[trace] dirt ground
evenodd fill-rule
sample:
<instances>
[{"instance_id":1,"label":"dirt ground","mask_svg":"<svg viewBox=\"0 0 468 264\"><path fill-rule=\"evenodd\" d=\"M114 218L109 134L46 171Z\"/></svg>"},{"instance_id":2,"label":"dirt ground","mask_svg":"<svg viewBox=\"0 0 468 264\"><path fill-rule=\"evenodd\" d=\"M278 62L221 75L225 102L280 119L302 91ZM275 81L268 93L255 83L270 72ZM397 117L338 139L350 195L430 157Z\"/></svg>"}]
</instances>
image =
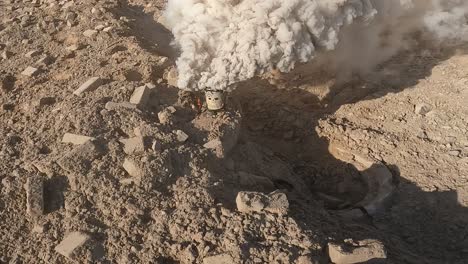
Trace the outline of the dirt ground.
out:
<instances>
[{"instance_id":1,"label":"dirt ground","mask_svg":"<svg viewBox=\"0 0 468 264\"><path fill-rule=\"evenodd\" d=\"M158 21L165 1L40 1L0 1L0 263L330 263L329 245L335 244L356 249L365 247L359 241L373 241L384 247L387 257L368 263L468 263L468 48L463 46L443 49L425 44L399 54L370 74L345 81L336 81L331 70L317 64L303 65L287 75L254 79L241 84L230 96L226 112L200 112L195 99L171 86L168 74L177 53L170 45L171 35ZM242 191L267 194L276 191L287 196L287 213L280 213L263 205L251 212L240 211L235 197ZM69 256L58 249L74 231L87 238L83 246L73 240L70 247L77 247ZM92 77L100 77L100 83L78 96L73 92ZM145 102L134 106L132 94L145 85ZM82 142L62 142L66 132L91 138ZM222 141L213 149L210 144L217 139ZM29 67L36 68L29 73L23 71Z\"/></svg>"}]
</instances>

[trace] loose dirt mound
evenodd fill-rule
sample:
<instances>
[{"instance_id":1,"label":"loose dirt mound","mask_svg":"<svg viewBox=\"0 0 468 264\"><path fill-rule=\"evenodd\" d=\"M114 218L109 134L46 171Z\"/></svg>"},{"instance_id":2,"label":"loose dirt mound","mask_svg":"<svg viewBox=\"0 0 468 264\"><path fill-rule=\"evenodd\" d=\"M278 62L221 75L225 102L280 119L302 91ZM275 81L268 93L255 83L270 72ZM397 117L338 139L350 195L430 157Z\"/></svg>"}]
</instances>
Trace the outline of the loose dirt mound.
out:
<instances>
[{"instance_id":1,"label":"loose dirt mound","mask_svg":"<svg viewBox=\"0 0 468 264\"><path fill-rule=\"evenodd\" d=\"M0 263L66 263L70 262L127 263L326 263L346 256L380 258L389 263L464 263L468 257L467 247L468 191L468 106L468 58L463 47L448 51L423 46L394 58L369 77L338 84L327 72L308 64L281 78L257 79L241 84L231 96L226 112L212 113L201 110L196 96L179 93L167 77L176 53L170 46L170 34L157 20L165 3L154 1L7 1L0 4L0 82Z\"/></svg>"}]
</instances>

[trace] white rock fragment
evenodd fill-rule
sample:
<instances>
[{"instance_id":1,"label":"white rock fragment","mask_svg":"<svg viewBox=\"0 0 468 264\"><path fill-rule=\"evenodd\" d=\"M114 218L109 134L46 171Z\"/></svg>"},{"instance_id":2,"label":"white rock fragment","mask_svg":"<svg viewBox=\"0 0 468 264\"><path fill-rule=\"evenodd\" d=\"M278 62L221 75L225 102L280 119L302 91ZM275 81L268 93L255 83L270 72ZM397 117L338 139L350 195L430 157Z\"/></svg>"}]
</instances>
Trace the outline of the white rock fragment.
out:
<instances>
[{"instance_id":1,"label":"white rock fragment","mask_svg":"<svg viewBox=\"0 0 468 264\"><path fill-rule=\"evenodd\" d=\"M90 30L85 30L83 33L83 34L85 37L89 37L90 38L95 36L98 32L97 30L89 29Z\"/></svg>"},{"instance_id":2,"label":"white rock fragment","mask_svg":"<svg viewBox=\"0 0 468 264\"><path fill-rule=\"evenodd\" d=\"M1 54L1 57L5 60L9 59L11 57L11 53L5 50L3 50Z\"/></svg>"},{"instance_id":3,"label":"white rock fragment","mask_svg":"<svg viewBox=\"0 0 468 264\"><path fill-rule=\"evenodd\" d=\"M289 203L286 194L280 191L275 191L267 195L257 192L245 192L243 191L238 193L236 200L237 209L241 212L260 212L265 211L273 213L282 214L280 215L286 214L289 208Z\"/></svg>"},{"instance_id":4,"label":"white rock fragment","mask_svg":"<svg viewBox=\"0 0 468 264\"><path fill-rule=\"evenodd\" d=\"M160 123L163 124L169 124L171 121L173 115L172 114L168 109L161 110L163 111L158 112L158 118Z\"/></svg>"},{"instance_id":5,"label":"white rock fragment","mask_svg":"<svg viewBox=\"0 0 468 264\"><path fill-rule=\"evenodd\" d=\"M70 259L73 259L73 256L76 251L80 248L84 246L91 239L90 236L84 233L80 232L73 232L69 234L55 247L55 251L64 256Z\"/></svg>"},{"instance_id":6,"label":"white rock fragment","mask_svg":"<svg viewBox=\"0 0 468 264\"><path fill-rule=\"evenodd\" d=\"M104 29L106 27L104 25L100 24L101 25L97 25L95 28L95 30L100 31Z\"/></svg>"},{"instance_id":7,"label":"white rock fragment","mask_svg":"<svg viewBox=\"0 0 468 264\"><path fill-rule=\"evenodd\" d=\"M127 154L140 153L144 152L145 148L144 143L144 138L139 136L135 137L126 139L119 140L124 144L124 152Z\"/></svg>"},{"instance_id":8,"label":"white rock fragment","mask_svg":"<svg viewBox=\"0 0 468 264\"><path fill-rule=\"evenodd\" d=\"M25 54L26 57L31 58L39 55L42 53L38 50L33 50Z\"/></svg>"},{"instance_id":9,"label":"white rock fragment","mask_svg":"<svg viewBox=\"0 0 468 264\"><path fill-rule=\"evenodd\" d=\"M96 89L102 84L102 80L98 77L92 77L84 83L77 89L72 93L78 96L87 91Z\"/></svg>"},{"instance_id":10,"label":"white rock fragment","mask_svg":"<svg viewBox=\"0 0 468 264\"><path fill-rule=\"evenodd\" d=\"M47 55L45 55L38 60L37 59L36 64L49 65L53 62L53 58L50 56L46 54Z\"/></svg>"},{"instance_id":11,"label":"white rock fragment","mask_svg":"<svg viewBox=\"0 0 468 264\"><path fill-rule=\"evenodd\" d=\"M175 133L178 141L181 142L185 142L189 137L186 133L181 130L176 130Z\"/></svg>"},{"instance_id":12,"label":"white rock fragment","mask_svg":"<svg viewBox=\"0 0 468 264\"><path fill-rule=\"evenodd\" d=\"M130 103L140 106L142 106L146 104L148 102L151 91L147 86L139 86L141 87L137 87L133 93L130 99Z\"/></svg>"},{"instance_id":13,"label":"white rock fragment","mask_svg":"<svg viewBox=\"0 0 468 264\"><path fill-rule=\"evenodd\" d=\"M203 264L230 264L234 263L234 259L228 254L224 254L226 253L222 254L206 257L203 260Z\"/></svg>"},{"instance_id":14,"label":"white rock fragment","mask_svg":"<svg viewBox=\"0 0 468 264\"><path fill-rule=\"evenodd\" d=\"M39 71L39 69L38 68L34 68L34 67L29 66L22 72L21 73L21 74L29 77L35 76Z\"/></svg>"},{"instance_id":15,"label":"white rock fragment","mask_svg":"<svg viewBox=\"0 0 468 264\"><path fill-rule=\"evenodd\" d=\"M127 172L130 176L138 178L140 178L144 176L144 171L134 160L127 158L124 160L123 167Z\"/></svg>"},{"instance_id":16,"label":"white rock fragment","mask_svg":"<svg viewBox=\"0 0 468 264\"><path fill-rule=\"evenodd\" d=\"M71 143L75 145L81 145L89 141L95 140L96 139L92 137L75 134L69 133L65 133L62 139L62 143Z\"/></svg>"},{"instance_id":17,"label":"white rock fragment","mask_svg":"<svg viewBox=\"0 0 468 264\"><path fill-rule=\"evenodd\" d=\"M420 104L415 105L415 112L416 114L423 115L423 116L430 112L432 110L430 106L429 105L424 103L420 103Z\"/></svg>"},{"instance_id":18,"label":"white rock fragment","mask_svg":"<svg viewBox=\"0 0 468 264\"><path fill-rule=\"evenodd\" d=\"M105 32L108 32L112 30L113 28L113 26L108 26L110 27L106 27L101 31Z\"/></svg>"},{"instance_id":19,"label":"white rock fragment","mask_svg":"<svg viewBox=\"0 0 468 264\"><path fill-rule=\"evenodd\" d=\"M341 246L333 243L328 243L328 253L330 258L333 263L338 264L342 264L365 263L371 260L381 260L387 258L386 252L383 244L379 241L371 239L369 239L358 242L357 245L350 246L350 248L345 249Z\"/></svg>"},{"instance_id":20,"label":"white rock fragment","mask_svg":"<svg viewBox=\"0 0 468 264\"><path fill-rule=\"evenodd\" d=\"M41 177L29 177L25 185L27 203L27 213L33 218L37 218L43 214L44 209L44 205L43 188L44 188L43 181Z\"/></svg>"},{"instance_id":21,"label":"white rock fragment","mask_svg":"<svg viewBox=\"0 0 468 264\"><path fill-rule=\"evenodd\" d=\"M71 51L76 51L82 49L83 46L78 44L75 44L71 45L67 47L66 46L66 50Z\"/></svg>"},{"instance_id":22,"label":"white rock fragment","mask_svg":"<svg viewBox=\"0 0 468 264\"><path fill-rule=\"evenodd\" d=\"M132 103L124 102L119 103L113 102L107 102L105 106L106 109L110 111L118 110L119 109L136 109L136 105L130 104Z\"/></svg>"}]
</instances>

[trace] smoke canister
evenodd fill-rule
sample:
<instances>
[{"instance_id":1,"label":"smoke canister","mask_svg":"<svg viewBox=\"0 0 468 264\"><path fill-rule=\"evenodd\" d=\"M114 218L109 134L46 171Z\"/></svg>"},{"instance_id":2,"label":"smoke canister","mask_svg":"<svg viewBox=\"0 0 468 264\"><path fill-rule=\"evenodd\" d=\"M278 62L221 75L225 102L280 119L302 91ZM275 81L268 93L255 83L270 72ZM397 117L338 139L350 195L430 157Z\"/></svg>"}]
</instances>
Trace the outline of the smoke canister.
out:
<instances>
[{"instance_id":1,"label":"smoke canister","mask_svg":"<svg viewBox=\"0 0 468 264\"><path fill-rule=\"evenodd\" d=\"M224 102L225 96L223 91L219 90L209 90L205 91L205 93L206 101L208 109L209 110L219 110L223 108L224 106Z\"/></svg>"}]
</instances>

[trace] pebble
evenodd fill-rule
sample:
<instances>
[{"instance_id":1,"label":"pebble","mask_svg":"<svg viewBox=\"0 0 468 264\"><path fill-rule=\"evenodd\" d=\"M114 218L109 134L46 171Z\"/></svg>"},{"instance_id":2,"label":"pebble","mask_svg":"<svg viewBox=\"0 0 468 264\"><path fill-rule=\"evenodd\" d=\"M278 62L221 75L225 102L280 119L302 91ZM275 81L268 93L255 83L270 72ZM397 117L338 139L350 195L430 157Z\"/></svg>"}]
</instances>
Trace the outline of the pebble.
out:
<instances>
[{"instance_id":1,"label":"pebble","mask_svg":"<svg viewBox=\"0 0 468 264\"><path fill-rule=\"evenodd\" d=\"M83 34L85 37L89 37L90 38L95 36L98 32L97 30L90 29L85 31L84 30Z\"/></svg>"},{"instance_id":2,"label":"pebble","mask_svg":"<svg viewBox=\"0 0 468 264\"><path fill-rule=\"evenodd\" d=\"M66 46L66 50L71 51L76 51L82 49L82 45L78 44L75 44L71 45L67 47Z\"/></svg>"},{"instance_id":3,"label":"pebble","mask_svg":"<svg viewBox=\"0 0 468 264\"><path fill-rule=\"evenodd\" d=\"M181 130L176 130L175 133L177 137L177 140L180 142L185 142L189 137L186 133Z\"/></svg>"},{"instance_id":4,"label":"pebble","mask_svg":"<svg viewBox=\"0 0 468 264\"><path fill-rule=\"evenodd\" d=\"M241 212L259 212L266 211L283 215L286 214L289 208L289 203L286 195L282 192L277 190L267 195L259 192L246 192L242 191L237 194L236 201L237 209Z\"/></svg>"},{"instance_id":5,"label":"pebble","mask_svg":"<svg viewBox=\"0 0 468 264\"><path fill-rule=\"evenodd\" d=\"M48 65L52 64L54 59L52 59L54 58L48 55L44 55L44 56L40 58L40 59L36 61L36 64Z\"/></svg>"},{"instance_id":6,"label":"pebble","mask_svg":"<svg viewBox=\"0 0 468 264\"><path fill-rule=\"evenodd\" d=\"M375 261L380 260L386 259L387 255L384 246L380 241L371 239L367 239L357 243L358 246L350 246L350 248L345 249L341 246L334 243L328 243L328 253L330 258L333 263L338 264L366 263L371 260Z\"/></svg>"},{"instance_id":7,"label":"pebble","mask_svg":"<svg viewBox=\"0 0 468 264\"><path fill-rule=\"evenodd\" d=\"M21 72L21 74L26 76L31 77L37 75L37 74L39 71L39 69L37 68L33 68L35 67L28 66L25 70Z\"/></svg>"},{"instance_id":8,"label":"pebble","mask_svg":"<svg viewBox=\"0 0 468 264\"><path fill-rule=\"evenodd\" d=\"M69 234L55 247L55 251L64 256L70 259L74 258L73 257L73 254L80 248L84 246L87 242L91 240L90 236L84 233L80 232L73 232Z\"/></svg>"},{"instance_id":9,"label":"pebble","mask_svg":"<svg viewBox=\"0 0 468 264\"><path fill-rule=\"evenodd\" d=\"M112 30L113 28L113 26L108 26L110 27L106 27L101 31L105 32L108 32Z\"/></svg>"},{"instance_id":10,"label":"pebble","mask_svg":"<svg viewBox=\"0 0 468 264\"><path fill-rule=\"evenodd\" d=\"M172 114L169 110L165 109L157 113L159 121L162 124L166 124L170 123L172 115Z\"/></svg>"},{"instance_id":11,"label":"pebble","mask_svg":"<svg viewBox=\"0 0 468 264\"><path fill-rule=\"evenodd\" d=\"M76 90L73 93L73 94L78 96L87 91L96 89L102 84L102 80L98 77L92 77L84 83Z\"/></svg>"},{"instance_id":12,"label":"pebble","mask_svg":"<svg viewBox=\"0 0 468 264\"><path fill-rule=\"evenodd\" d=\"M124 160L123 167L127 172L130 176L140 178L144 176L144 172L140 166L133 160L128 158L127 158Z\"/></svg>"},{"instance_id":13,"label":"pebble","mask_svg":"<svg viewBox=\"0 0 468 264\"><path fill-rule=\"evenodd\" d=\"M65 133L62 139L62 143L70 143L76 145L81 145L89 141L92 141L96 139L92 137L75 134L69 133Z\"/></svg>"},{"instance_id":14,"label":"pebble","mask_svg":"<svg viewBox=\"0 0 468 264\"><path fill-rule=\"evenodd\" d=\"M29 58L31 58L39 55L42 53L38 50L33 50L27 53L26 54L25 56Z\"/></svg>"},{"instance_id":15,"label":"pebble","mask_svg":"<svg viewBox=\"0 0 468 264\"><path fill-rule=\"evenodd\" d=\"M27 212L32 218L36 219L43 214L44 208L44 203L43 190L44 186L43 181L41 177L29 177L25 185L26 194L27 208Z\"/></svg>"},{"instance_id":16,"label":"pebble","mask_svg":"<svg viewBox=\"0 0 468 264\"><path fill-rule=\"evenodd\" d=\"M418 104L416 104L415 107L415 113L421 115L425 115L431 111L431 107L428 104L422 103Z\"/></svg>"},{"instance_id":17,"label":"pebble","mask_svg":"<svg viewBox=\"0 0 468 264\"><path fill-rule=\"evenodd\" d=\"M126 154L141 153L145 151L144 140L144 138L139 136L135 137L126 139L122 139L121 141L124 145L124 151Z\"/></svg>"},{"instance_id":18,"label":"pebble","mask_svg":"<svg viewBox=\"0 0 468 264\"><path fill-rule=\"evenodd\" d=\"M142 106L146 104L148 102L151 91L147 86L139 86L141 87L137 87L133 93L130 99L130 103L131 103L138 106Z\"/></svg>"},{"instance_id":19,"label":"pebble","mask_svg":"<svg viewBox=\"0 0 468 264\"><path fill-rule=\"evenodd\" d=\"M3 50L1 54L1 57L5 60L9 59L11 56L11 52L9 52L5 50Z\"/></svg>"}]
</instances>

